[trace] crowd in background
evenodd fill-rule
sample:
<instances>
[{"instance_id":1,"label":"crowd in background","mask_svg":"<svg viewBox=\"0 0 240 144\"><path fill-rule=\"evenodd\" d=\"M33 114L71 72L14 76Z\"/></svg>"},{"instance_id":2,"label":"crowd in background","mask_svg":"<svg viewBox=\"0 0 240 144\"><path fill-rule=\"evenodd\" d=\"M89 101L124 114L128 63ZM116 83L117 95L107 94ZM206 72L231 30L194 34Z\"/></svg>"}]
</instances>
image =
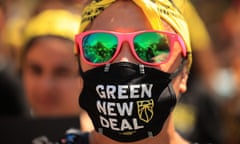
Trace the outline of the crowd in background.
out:
<instances>
[{"instance_id":1,"label":"crowd in background","mask_svg":"<svg viewBox=\"0 0 240 144\"><path fill-rule=\"evenodd\" d=\"M214 143L224 143L233 144L240 143L240 87L240 20L240 2L237 0L191 0L192 3L205 25L208 32L203 39L199 39L192 37L193 41L193 67L190 74L190 80L187 93L182 96L181 102L176 109L176 125L181 134L194 141L203 142L210 141ZM0 0L0 31L1 35L0 40L0 97L1 117L14 116L29 116L29 108L26 101L19 72L20 62L19 60L23 45L22 34L28 20L47 9L64 9L72 13L80 15L83 5L87 4L89 0ZM195 23L189 30L195 32L196 38L203 33ZM191 15L188 21L195 20ZM179 5L185 6L184 0ZM187 10L184 12L190 15Z\"/></svg>"}]
</instances>

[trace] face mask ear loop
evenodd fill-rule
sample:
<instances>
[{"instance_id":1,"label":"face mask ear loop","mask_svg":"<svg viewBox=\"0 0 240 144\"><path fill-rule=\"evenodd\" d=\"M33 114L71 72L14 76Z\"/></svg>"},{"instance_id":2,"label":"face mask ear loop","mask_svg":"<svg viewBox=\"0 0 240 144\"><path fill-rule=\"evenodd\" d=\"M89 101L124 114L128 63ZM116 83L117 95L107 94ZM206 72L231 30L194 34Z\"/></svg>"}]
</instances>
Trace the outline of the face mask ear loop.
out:
<instances>
[{"instance_id":1,"label":"face mask ear loop","mask_svg":"<svg viewBox=\"0 0 240 144\"><path fill-rule=\"evenodd\" d=\"M178 74L179 76L179 74L183 69L187 60L188 59L184 58L181 60L181 63L177 69L176 70L176 71L171 74L170 79L174 79Z\"/></svg>"},{"instance_id":2,"label":"face mask ear loop","mask_svg":"<svg viewBox=\"0 0 240 144\"><path fill-rule=\"evenodd\" d=\"M178 100L175 92L174 91L173 85L171 81L168 86L168 89L172 99L172 106L175 106ZM172 107L171 111L175 108L173 107Z\"/></svg>"},{"instance_id":3,"label":"face mask ear loop","mask_svg":"<svg viewBox=\"0 0 240 144\"><path fill-rule=\"evenodd\" d=\"M77 56L78 68L80 76L84 76L84 72L82 70L80 60L80 55L78 53Z\"/></svg>"}]
</instances>

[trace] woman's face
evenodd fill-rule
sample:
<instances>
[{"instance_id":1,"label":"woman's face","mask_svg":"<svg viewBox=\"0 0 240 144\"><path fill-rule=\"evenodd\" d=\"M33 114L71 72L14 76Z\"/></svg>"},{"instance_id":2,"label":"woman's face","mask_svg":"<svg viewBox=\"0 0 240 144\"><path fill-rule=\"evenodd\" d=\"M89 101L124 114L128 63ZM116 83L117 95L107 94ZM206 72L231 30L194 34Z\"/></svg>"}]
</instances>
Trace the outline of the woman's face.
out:
<instances>
[{"instance_id":1,"label":"woman's face","mask_svg":"<svg viewBox=\"0 0 240 144\"><path fill-rule=\"evenodd\" d=\"M27 100L29 104L32 109L35 116L39 117L66 116L73 115L77 115L79 111L78 102L78 97L80 93L82 84L81 83L81 79L78 73L78 65L75 57L73 51L73 43L69 41L57 38L51 37L47 37L45 38L41 38L35 41L31 46L27 52L24 58L22 67L23 77L23 82Z\"/></svg>"},{"instance_id":2,"label":"woman's face","mask_svg":"<svg viewBox=\"0 0 240 144\"><path fill-rule=\"evenodd\" d=\"M87 30L106 30L120 32L132 32L152 29L150 24L141 9L136 6L132 1L117 1L106 9L99 15L97 16L88 28ZM173 50L174 50L171 57L168 62L163 64L156 68L162 71L167 72L173 72L177 69L180 64L181 60L181 48L179 45L175 45ZM126 42L122 44L122 46L121 51L114 61L115 62L121 62L125 61L126 62L139 63L132 54L128 43ZM186 92L186 87L187 73L185 70L185 73L174 80L174 82L173 86L176 90L176 93L181 92ZM90 65L84 63L84 61L80 59L83 71L86 71L91 69L95 67ZM167 23L163 21L163 31L175 32L173 30Z\"/></svg>"}]
</instances>

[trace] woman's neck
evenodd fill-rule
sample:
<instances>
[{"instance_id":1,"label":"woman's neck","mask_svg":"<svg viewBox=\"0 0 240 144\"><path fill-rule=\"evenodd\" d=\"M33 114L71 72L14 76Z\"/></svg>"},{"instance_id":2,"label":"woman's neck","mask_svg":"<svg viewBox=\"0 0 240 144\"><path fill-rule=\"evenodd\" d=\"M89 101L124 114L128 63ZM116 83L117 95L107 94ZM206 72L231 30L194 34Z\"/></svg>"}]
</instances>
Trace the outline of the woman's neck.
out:
<instances>
[{"instance_id":1,"label":"woman's neck","mask_svg":"<svg viewBox=\"0 0 240 144\"><path fill-rule=\"evenodd\" d=\"M161 132L157 135L151 138L147 138L143 140L136 142L131 142L131 143L132 144L163 144L188 144L188 142L181 137L176 131L174 127L173 121L171 115L166 121ZM130 144L130 143L124 143L119 142L115 141L112 140L107 137L100 134L95 131L93 131L90 135L90 144Z\"/></svg>"}]
</instances>

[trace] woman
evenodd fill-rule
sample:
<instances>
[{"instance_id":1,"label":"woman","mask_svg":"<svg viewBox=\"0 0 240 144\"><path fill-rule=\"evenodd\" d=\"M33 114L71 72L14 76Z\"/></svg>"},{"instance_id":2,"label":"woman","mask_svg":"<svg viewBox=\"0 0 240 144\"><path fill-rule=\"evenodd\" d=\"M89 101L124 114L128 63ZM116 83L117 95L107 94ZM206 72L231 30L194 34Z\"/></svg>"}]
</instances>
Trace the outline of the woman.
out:
<instances>
[{"instance_id":1,"label":"woman","mask_svg":"<svg viewBox=\"0 0 240 144\"><path fill-rule=\"evenodd\" d=\"M77 63L76 57L73 52L74 44L73 42L74 36L78 31L79 27L80 17L64 10L45 10L38 15L30 19L25 28L23 33L24 45L21 56L21 66L22 78L26 95L26 99L31 109L31 114L35 117L48 117L79 116L79 109L77 105L78 97L82 86Z\"/></svg>"},{"instance_id":2,"label":"woman","mask_svg":"<svg viewBox=\"0 0 240 144\"><path fill-rule=\"evenodd\" d=\"M76 37L77 50L80 55L80 72L84 81L83 89L79 99L80 106L87 111L94 125L95 130L89 134L89 144L96 144L100 143L109 144L118 144L122 143L141 144L156 144L160 143L169 144L185 144L190 142L185 140L175 131L172 116L172 111L181 94L188 90L186 85L191 62L191 52L190 43L187 25L183 17L171 1L165 0L157 0L153 1L147 0L135 0L131 1L123 0L100 0L91 2L84 10L82 16L82 22L80 28L80 32Z\"/></svg>"}]
</instances>

